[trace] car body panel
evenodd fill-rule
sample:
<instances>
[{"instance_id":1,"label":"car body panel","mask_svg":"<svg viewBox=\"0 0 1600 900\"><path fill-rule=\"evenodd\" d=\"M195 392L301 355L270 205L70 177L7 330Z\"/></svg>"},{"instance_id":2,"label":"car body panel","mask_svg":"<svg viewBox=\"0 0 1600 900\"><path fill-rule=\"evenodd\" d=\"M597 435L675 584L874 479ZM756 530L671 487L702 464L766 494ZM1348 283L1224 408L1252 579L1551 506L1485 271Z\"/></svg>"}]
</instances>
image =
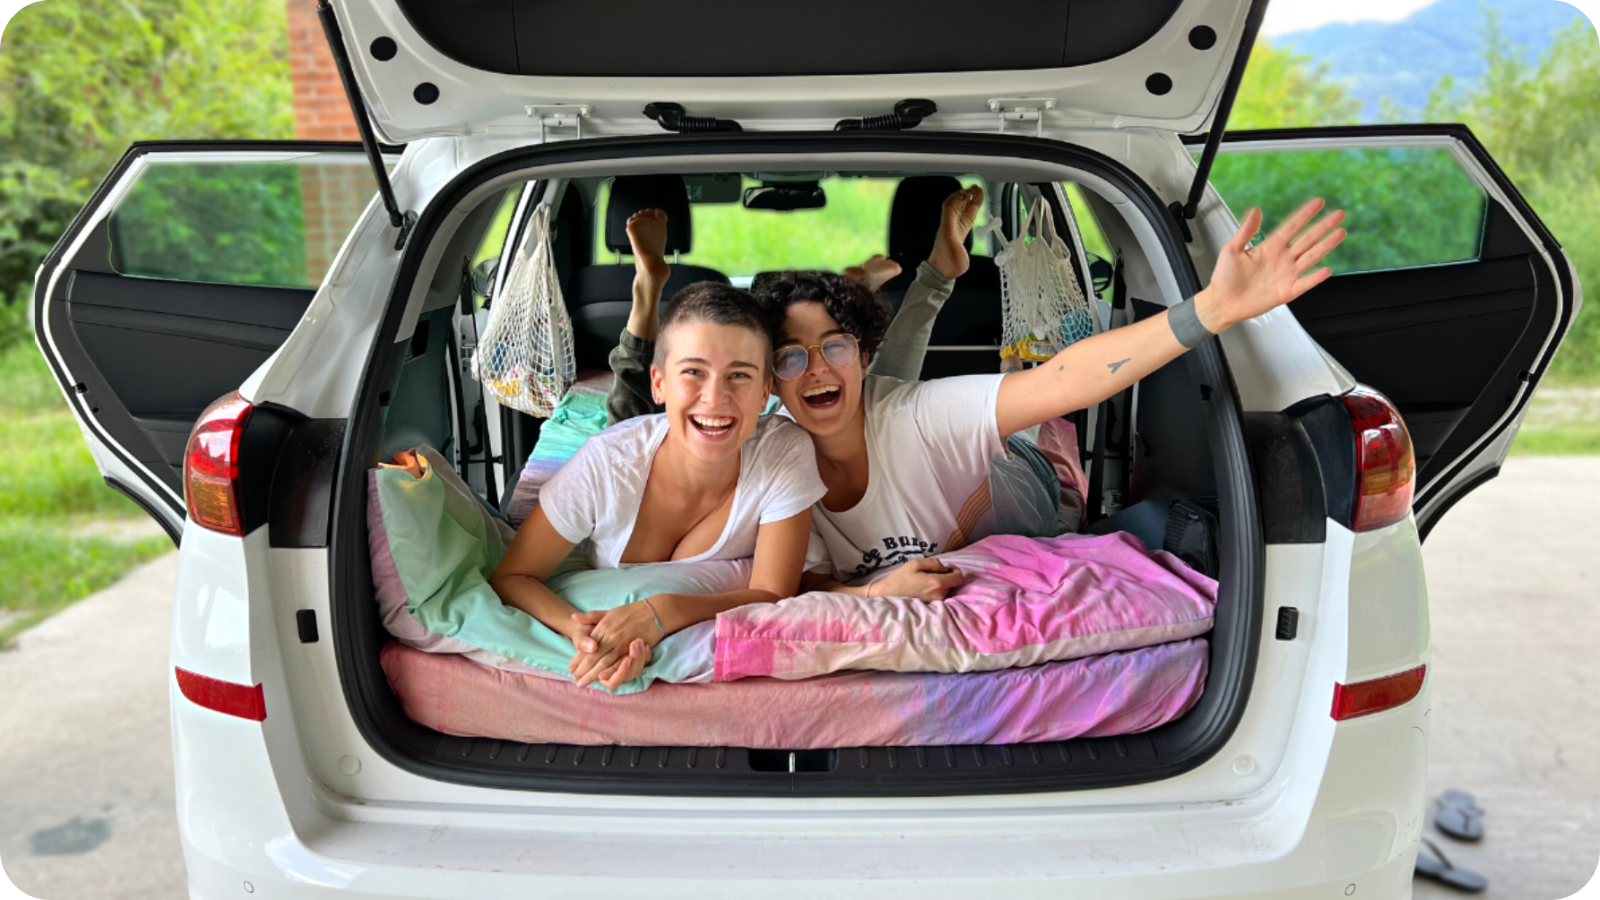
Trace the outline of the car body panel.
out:
<instances>
[{"instance_id":1,"label":"car body panel","mask_svg":"<svg viewBox=\"0 0 1600 900\"><path fill-rule=\"evenodd\" d=\"M410 20L398 0L333 0L358 84L378 133L391 142L446 135L515 134L529 140L541 135L541 117L566 114L560 107L590 107L582 122L585 134L657 133L661 127L641 113L647 103L667 101L683 104L691 114L735 119L748 130L827 130L842 118L887 114L903 98L935 100L941 110L918 128L993 131L1002 125L989 100L1011 98L1050 99L1054 106L1043 113L1045 123L1123 127L1148 126L1189 133L1202 127L1212 113L1244 34L1250 5L1244 0L1184 0L1154 36L1129 52L1101 62L1064 68L1009 71L743 77L576 76L500 74L460 63L433 46ZM1212 30L1216 42L1203 51L1191 43L1190 33L1201 25ZM379 59L371 49L380 38L392 41L398 50L390 59ZM662 57L681 58L688 51L679 43L662 41ZM1157 73L1168 78L1168 90L1158 96L1145 85ZM624 9L608 11L609 19L594 30L621 28ZM576 129L547 124L545 136L576 137ZM416 98L420 85L433 85L438 99L424 104ZM554 32L541 39L551 43L576 40L581 36ZM1032 131L1037 123L1017 123L1011 127ZM1093 15L1116 14L1102 5ZM702 47L699 53L715 55L715 47ZM1008 26L1026 30L1024 21Z\"/></svg>"}]
</instances>

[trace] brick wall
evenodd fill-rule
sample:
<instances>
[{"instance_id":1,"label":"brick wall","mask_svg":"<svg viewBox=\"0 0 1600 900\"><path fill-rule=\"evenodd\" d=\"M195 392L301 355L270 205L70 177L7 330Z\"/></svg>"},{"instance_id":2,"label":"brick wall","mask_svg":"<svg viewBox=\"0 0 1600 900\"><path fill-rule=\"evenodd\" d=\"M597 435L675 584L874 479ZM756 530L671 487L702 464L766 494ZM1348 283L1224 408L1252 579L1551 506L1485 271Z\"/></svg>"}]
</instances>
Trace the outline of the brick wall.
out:
<instances>
[{"instance_id":1,"label":"brick wall","mask_svg":"<svg viewBox=\"0 0 1600 900\"><path fill-rule=\"evenodd\" d=\"M293 89L296 137L303 139L332 140L359 140L359 133L315 9L317 0L286 0L289 40L290 66Z\"/></svg>"},{"instance_id":2,"label":"brick wall","mask_svg":"<svg viewBox=\"0 0 1600 900\"><path fill-rule=\"evenodd\" d=\"M317 0L286 0L296 137L300 139L359 141L359 132L315 9ZM308 282L319 284L354 223L377 190L364 159L358 164L304 164L300 168Z\"/></svg>"}]
</instances>

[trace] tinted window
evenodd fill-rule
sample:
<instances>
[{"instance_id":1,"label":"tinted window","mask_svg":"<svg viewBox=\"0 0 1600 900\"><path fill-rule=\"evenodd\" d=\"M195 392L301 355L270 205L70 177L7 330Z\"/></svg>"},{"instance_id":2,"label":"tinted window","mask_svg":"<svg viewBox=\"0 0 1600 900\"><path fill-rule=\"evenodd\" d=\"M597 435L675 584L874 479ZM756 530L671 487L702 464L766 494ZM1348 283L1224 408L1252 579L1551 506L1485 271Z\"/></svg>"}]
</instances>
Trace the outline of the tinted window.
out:
<instances>
[{"instance_id":1,"label":"tinted window","mask_svg":"<svg viewBox=\"0 0 1600 900\"><path fill-rule=\"evenodd\" d=\"M318 286L358 218L376 194L376 185L365 157L359 153L321 153L289 161L221 163L152 162L110 215L111 265L123 275L187 281L306 288Z\"/></svg>"},{"instance_id":2,"label":"tinted window","mask_svg":"<svg viewBox=\"0 0 1600 900\"><path fill-rule=\"evenodd\" d=\"M1242 216L1250 206L1262 206L1266 234L1309 197L1323 196L1331 209L1342 208L1348 213L1349 237L1326 261L1335 273L1404 268L1476 259L1479 254L1486 206L1484 195L1446 147L1282 150L1225 150L1216 160L1210 181L1237 216Z\"/></svg>"}]
</instances>

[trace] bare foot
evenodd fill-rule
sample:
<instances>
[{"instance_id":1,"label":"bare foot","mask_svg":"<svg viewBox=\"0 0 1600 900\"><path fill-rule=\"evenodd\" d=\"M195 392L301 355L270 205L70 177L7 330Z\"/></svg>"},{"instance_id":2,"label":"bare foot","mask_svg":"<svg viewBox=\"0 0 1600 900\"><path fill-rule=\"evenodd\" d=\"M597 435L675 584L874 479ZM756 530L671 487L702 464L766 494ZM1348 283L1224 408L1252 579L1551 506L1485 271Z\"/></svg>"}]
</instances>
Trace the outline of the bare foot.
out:
<instances>
[{"instance_id":1,"label":"bare foot","mask_svg":"<svg viewBox=\"0 0 1600 900\"><path fill-rule=\"evenodd\" d=\"M645 209L632 215L625 226L635 260L636 278L642 280L650 293L659 294L670 274L670 266L663 260L667 235L667 213L658 209Z\"/></svg>"},{"instance_id":2,"label":"bare foot","mask_svg":"<svg viewBox=\"0 0 1600 900\"><path fill-rule=\"evenodd\" d=\"M858 266L849 267L843 270L844 275L864 284L872 293L877 293L884 283L900 274L901 268L898 263L881 254L876 254Z\"/></svg>"},{"instance_id":3,"label":"bare foot","mask_svg":"<svg viewBox=\"0 0 1600 900\"><path fill-rule=\"evenodd\" d=\"M964 243L974 224L984 201L984 190L979 186L974 186L951 194L943 204L941 226L928 262L944 277L953 280L966 272L971 264Z\"/></svg>"}]
</instances>

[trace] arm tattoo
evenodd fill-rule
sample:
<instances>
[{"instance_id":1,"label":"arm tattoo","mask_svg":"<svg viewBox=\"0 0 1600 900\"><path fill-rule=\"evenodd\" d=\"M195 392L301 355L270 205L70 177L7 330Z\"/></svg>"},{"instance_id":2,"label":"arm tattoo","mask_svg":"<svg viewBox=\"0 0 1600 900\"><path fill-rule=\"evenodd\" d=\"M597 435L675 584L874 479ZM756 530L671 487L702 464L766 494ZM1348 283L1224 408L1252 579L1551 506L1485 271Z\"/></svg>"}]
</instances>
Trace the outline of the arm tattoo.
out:
<instances>
[{"instance_id":1,"label":"arm tattoo","mask_svg":"<svg viewBox=\"0 0 1600 900\"><path fill-rule=\"evenodd\" d=\"M1108 363L1108 368L1112 374L1115 374L1122 366L1131 361L1131 358L1126 358L1122 360Z\"/></svg>"}]
</instances>

